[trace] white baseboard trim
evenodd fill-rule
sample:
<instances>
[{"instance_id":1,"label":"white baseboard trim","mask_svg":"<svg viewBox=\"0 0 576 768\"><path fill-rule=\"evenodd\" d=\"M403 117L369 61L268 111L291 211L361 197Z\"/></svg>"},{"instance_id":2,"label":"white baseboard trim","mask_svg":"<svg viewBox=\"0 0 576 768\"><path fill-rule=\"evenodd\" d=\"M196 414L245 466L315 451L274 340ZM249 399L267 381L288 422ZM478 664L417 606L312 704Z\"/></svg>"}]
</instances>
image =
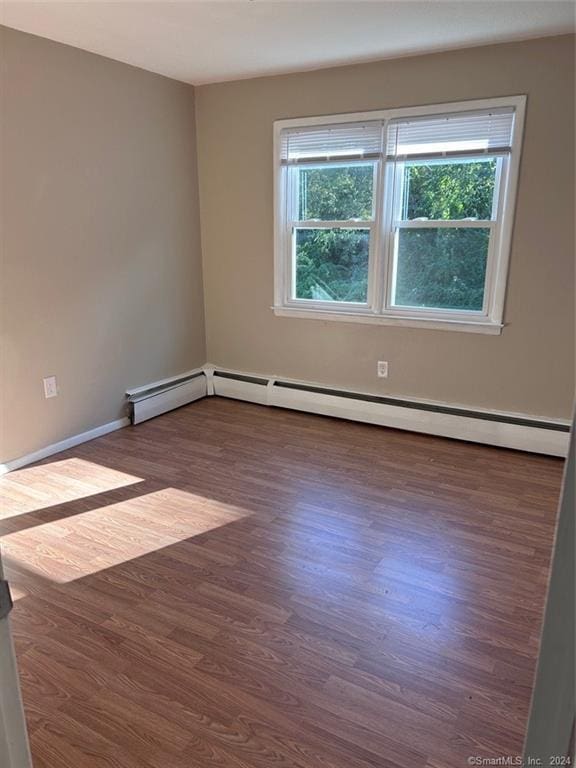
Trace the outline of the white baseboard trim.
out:
<instances>
[{"instance_id":1,"label":"white baseboard trim","mask_svg":"<svg viewBox=\"0 0 576 768\"><path fill-rule=\"evenodd\" d=\"M472 409L461 406L454 407L447 403L436 403L428 401L411 401L334 389L321 385L254 374L248 374L207 365L215 395L266 405L286 408L339 418L489 445L561 457L567 456L570 421L550 421L521 414Z\"/></svg>"},{"instance_id":2,"label":"white baseboard trim","mask_svg":"<svg viewBox=\"0 0 576 768\"><path fill-rule=\"evenodd\" d=\"M4 464L0 464L0 476L9 472L16 470L60 452L74 447L82 443L92 440L129 425L130 421L127 417L116 420L50 445L31 453L12 460Z\"/></svg>"}]
</instances>

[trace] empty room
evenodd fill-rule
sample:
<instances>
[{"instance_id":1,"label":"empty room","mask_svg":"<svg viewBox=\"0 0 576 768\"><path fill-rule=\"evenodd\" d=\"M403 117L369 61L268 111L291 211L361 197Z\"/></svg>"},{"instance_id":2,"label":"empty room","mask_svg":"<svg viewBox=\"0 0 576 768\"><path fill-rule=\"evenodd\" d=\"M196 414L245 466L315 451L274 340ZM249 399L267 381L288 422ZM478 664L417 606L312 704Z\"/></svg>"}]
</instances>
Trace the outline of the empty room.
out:
<instances>
[{"instance_id":1,"label":"empty room","mask_svg":"<svg viewBox=\"0 0 576 768\"><path fill-rule=\"evenodd\" d=\"M575 3L552 0L279 0L8 2L0 6L0 768L464 768L471 765L573 766L575 712L574 582L575 154Z\"/></svg>"}]
</instances>

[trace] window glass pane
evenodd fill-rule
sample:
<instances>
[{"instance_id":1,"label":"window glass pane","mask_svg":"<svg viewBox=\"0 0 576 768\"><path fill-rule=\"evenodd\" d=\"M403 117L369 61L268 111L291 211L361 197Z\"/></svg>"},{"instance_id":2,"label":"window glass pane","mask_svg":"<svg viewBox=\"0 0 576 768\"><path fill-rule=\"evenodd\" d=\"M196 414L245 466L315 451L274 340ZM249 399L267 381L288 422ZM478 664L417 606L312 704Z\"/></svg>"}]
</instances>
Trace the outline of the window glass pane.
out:
<instances>
[{"instance_id":1,"label":"window glass pane","mask_svg":"<svg viewBox=\"0 0 576 768\"><path fill-rule=\"evenodd\" d=\"M497 160L492 158L485 160L446 162L430 162L406 163L404 167L402 208L402 219L424 218L445 220L450 219L475 218L487 220L491 218Z\"/></svg>"},{"instance_id":2,"label":"window glass pane","mask_svg":"<svg viewBox=\"0 0 576 768\"><path fill-rule=\"evenodd\" d=\"M318 219L323 220L343 220L356 219L367 220L373 218L373 188L374 166L372 163L326 166L297 169L298 177L299 203L298 220Z\"/></svg>"},{"instance_id":3,"label":"window glass pane","mask_svg":"<svg viewBox=\"0 0 576 768\"><path fill-rule=\"evenodd\" d=\"M370 230L366 229L295 229L296 266L295 298L322 301L359 302L365 303L367 299Z\"/></svg>"},{"instance_id":4,"label":"window glass pane","mask_svg":"<svg viewBox=\"0 0 576 768\"><path fill-rule=\"evenodd\" d=\"M399 229L394 306L401 306L478 311L482 311L488 247L490 234L489 228L417 228L419 229Z\"/></svg>"}]
</instances>

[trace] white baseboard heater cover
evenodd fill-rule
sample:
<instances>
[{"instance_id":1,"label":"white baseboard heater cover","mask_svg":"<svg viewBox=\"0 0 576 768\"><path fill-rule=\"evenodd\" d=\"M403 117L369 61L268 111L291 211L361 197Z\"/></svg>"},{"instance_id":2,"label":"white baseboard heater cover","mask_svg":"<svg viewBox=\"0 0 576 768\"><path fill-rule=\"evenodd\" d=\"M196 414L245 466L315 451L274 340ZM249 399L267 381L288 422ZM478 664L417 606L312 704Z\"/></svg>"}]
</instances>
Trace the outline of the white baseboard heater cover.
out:
<instances>
[{"instance_id":1,"label":"white baseboard heater cover","mask_svg":"<svg viewBox=\"0 0 576 768\"><path fill-rule=\"evenodd\" d=\"M303 382L294 382L215 369L210 372L214 394L270 406L280 407L411 431L419 432L461 440L555 456L566 456L570 429L569 422L554 422L516 414L476 410L439 403L431 403L339 390Z\"/></svg>"},{"instance_id":2,"label":"white baseboard heater cover","mask_svg":"<svg viewBox=\"0 0 576 768\"><path fill-rule=\"evenodd\" d=\"M207 393L206 375L202 371L161 385L152 385L149 389L141 390L128 397L131 424L137 424L204 397Z\"/></svg>"}]
</instances>

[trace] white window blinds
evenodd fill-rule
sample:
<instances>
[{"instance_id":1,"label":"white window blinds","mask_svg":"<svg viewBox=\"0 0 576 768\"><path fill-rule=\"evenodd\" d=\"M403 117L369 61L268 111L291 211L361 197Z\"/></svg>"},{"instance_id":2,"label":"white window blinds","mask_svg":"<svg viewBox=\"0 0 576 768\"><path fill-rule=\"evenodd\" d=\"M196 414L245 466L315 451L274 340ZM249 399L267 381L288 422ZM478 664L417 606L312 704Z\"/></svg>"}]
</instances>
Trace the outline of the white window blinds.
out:
<instances>
[{"instance_id":1,"label":"white window blinds","mask_svg":"<svg viewBox=\"0 0 576 768\"><path fill-rule=\"evenodd\" d=\"M284 129L281 134L281 164L323 162L376 158L382 156L383 138L383 121L374 121L366 123L348 123L336 125L313 126L303 129Z\"/></svg>"},{"instance_id":2,"label":"white window blinds","mask_svg":"<svg viewBox=\"0 0 576 768\"><path fill-rule=\"evenodd\" d=\"M514 108L503 108L487 111L459 112L422 117L396 119L389 121L387 133L386 151L388 159L411 159L484 154L508 154L511 150L514 120Z\"/></svg>"}]
</instances>

